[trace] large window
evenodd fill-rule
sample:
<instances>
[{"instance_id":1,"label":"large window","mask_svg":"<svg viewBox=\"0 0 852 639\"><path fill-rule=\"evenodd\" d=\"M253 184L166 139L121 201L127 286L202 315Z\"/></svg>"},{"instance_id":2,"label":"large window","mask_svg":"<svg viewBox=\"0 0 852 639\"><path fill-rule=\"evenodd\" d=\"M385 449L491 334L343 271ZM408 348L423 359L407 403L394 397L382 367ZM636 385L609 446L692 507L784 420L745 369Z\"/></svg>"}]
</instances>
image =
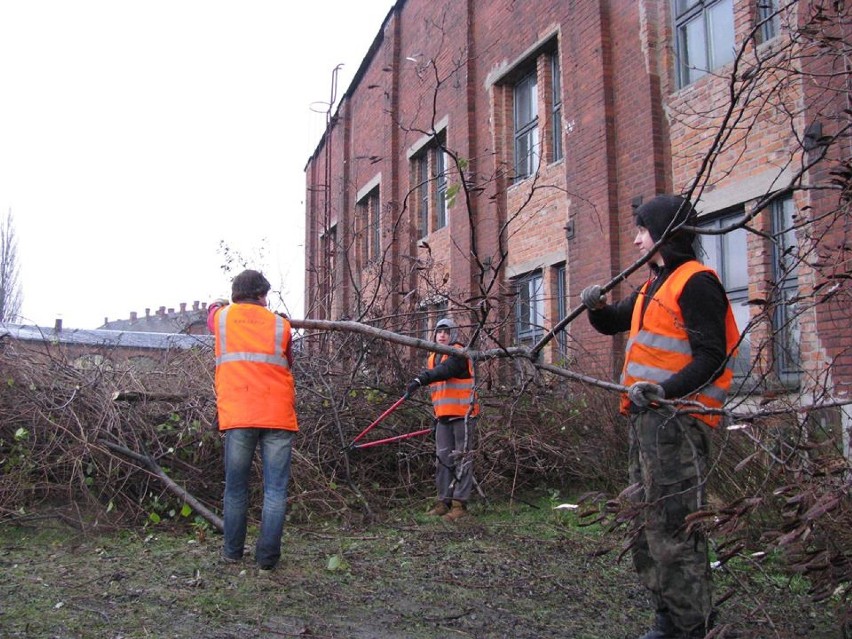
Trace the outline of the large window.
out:
<instances>
[{"instance_id":1,"label":"large window","mask_svg":"<svg viewBox=\"0 0 852 639\"><path fill-rule=\"evenodd\" d=\"M321 273L319 280L320 295L324 305L325 312L330 316L333 300L334 287L336 263L337 239L337 227L335 224L325 232L321 237L321 246L323 263Z\"/></svg>"},{"instance_id":2,"label":"large window","mask_svg":"<svg viewBox=\"0 0 852 639\"><path fill-rule=\"evenodd\" d=\"M435 170L435 182L436 186L435 205L435 229L444 228L447 224L447 202L446 198L448 181L447 176L447 169L446 154L442 148L435 147L433 151Z\"/></svg>"},{"instance_id":3,"label":"large window","mask_svg":"<svg viewBox=\"0 0 852 639\"><path fill-rule=\"evenodd\" d=\"M780 21L778 12L779 8L779 0L757 0L757 11L758 27L757 36L760 42L765 42L777 36L780 30Z\"/></svg>"},{"instance_id":4,"label":"large window","mask_svg":"<svg viewBox=\"0 0 852 639\"><path fill-rule=\"evenodd\" d=\"M551 61L552 103L552 161L557 161L563 158L562 137L562 99L561 76L558 54L555 53L550 56Z\"/></svg>"},{"instance_id":5,"label":"large window","mask_svg":"<svg viewBox=\"0 0 852 639\"><path fill-rule=\"evenodd\" d=\"M568 313L566 279L566 266L563 264L555 268L555 281L557 296L557 316L559 321L565 318ZM568 358L568 352L567 331L564 329L556 335L559 355L563 358Z\"/></svg>"},{"instance_id":6,"label":"large window","mask_svg":"<svg viewBox=\"0 0 852 639\"><path fill-rule=\"evenodd\" d=\"M358 202L358 215L360 222L361 231L360 235L362 264L373 261L378 261L381 255L380 208L379 188L377 187L372 190Z\"/></svg>"},{"instance_id":7,"label":"large window","mask_svg":"<svg viewBox=\"0 0 852 639\"><path fill-rule=\"evenodd\" d=\"M673 0L674 4L676 38L675 38L678 84L682 87L694 82L707 73L733 60L735 47L734 34L733 0Z\"/></svg>"},{"instance_id":8,"label":"large window","mask_svg":"<svg viewBox=\"0 0 852 639\"><path fill-rule=\"evenodd\" d=\"M700 236L701 247L703 254L703 263L713 268L719 276L729 299L737 325L741 333L746 329L750 320L748 297L747 231L742 227L724 234ZM747 333L741 341L737 357L734 362L734 374L740 381L748 375L751 358L751 343ZM727 227L741 220L744 216L742 208L705 223L701 224L702 228L717 230Z\"/></svg>"},{"instance_id":9,"label":"large window","mask_svg":"<svg viewBox=\"0 0 852 639\"><path fill-rule=\"evenodd\" d=\"M416 168L415 172L417 183L417 198L416 200L418 208L417 217L418 229L418 237L423 238L429 234L429 187L430 185L428 169L428 154L424 153L414 158L414 163Z\"/></svg>"},{"instance_id":10,"label":"large window","mask_svg":"<svg viewBox=\"0 0 852 639\"><path fill-rule=\"evenodd\" d=\"M773 322L775 369L781 383L787 386L798 386L801 371L801 361L800 350L801 332L797 316L798 282L798 257L797 244L794 226L794 204L791 197L773 203L771 210L772 232L774 241L772 254L773 278L775 284Z\"/></svg>"},{"instance_id":11,"label":"large window","mask_svg":"<svg viewBox=\"0 0 852 639\"><path fill-rule=\"evenodd\" d=\"M538 99L536 70L534 70L522 78L514 87L514 147L515 181L520 181L534 174L538 169L540 153L540 146L538 122Z\"/></svg>"},{"instance_id":12,"label":"large window","mask_svg":"<svg viewBox=\"0 0 852 639\"><path fill-rule=\"evenodd\" d=\"M543 328L545 312L545 305L542 273L538 271L518 278L515 282L517 291L516 310L516 333L518 341L522 343L530 343L538 340L543 334Z\"/></svg>"},{"instance_id":13,"label":"large window","mask_svg":"<svg viewBox=\"0 0 852 639\"><path fill-rule=\"evenodd\" d=\"M438 137L432 139L410 156L410 168L412 180L412 199L415 210L414 218L418 237L423 239L430 233L447 226L447 192L448 182L447 155L445 151L445 132L441 131Z\"/></svg>"}]
</instances>

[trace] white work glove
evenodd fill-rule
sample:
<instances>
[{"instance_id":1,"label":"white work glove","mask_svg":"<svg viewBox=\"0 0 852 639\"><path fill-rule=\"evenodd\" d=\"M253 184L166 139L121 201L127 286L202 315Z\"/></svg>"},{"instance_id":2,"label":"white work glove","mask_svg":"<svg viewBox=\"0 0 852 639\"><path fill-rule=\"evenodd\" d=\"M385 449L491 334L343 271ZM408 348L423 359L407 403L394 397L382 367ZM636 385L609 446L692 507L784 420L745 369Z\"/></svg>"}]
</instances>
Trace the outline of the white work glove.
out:
<instances>
[{"instance_id":1,"label":"white work glove","mask_svg":"<svg viewBox=\"0 0 852 639\"><path fill-rule=\"evenodd\" d=\"M602 293L602 288L598 285L592 285L585 288L581 293L580 297L583 304L590 310L598 310L602 308L606 305L606 295Z\"/></svg>"},{"instance_id":2,"label":"white work glove","mask_svg":"<svg viewBox=\"0 0 852 639\"><path fill-rule=\"evenodd\" d=\"M646 408L653 402L664 399L665 395L664 389L660 385L650 382L640 381L632 384L628 390L628 396L631 402L640 408Z\"/></svg>"},{"instance_id":3,"label":"white work glove","mask_svg":"<svg viewBox=\"0 0 852 639\"><path fill-rule=\"evenodd\" d=\"M229 301L223 298L219 298L211 302L210 306L214 306L223 307L229 305Z\"/></svg>"}]
</instances>

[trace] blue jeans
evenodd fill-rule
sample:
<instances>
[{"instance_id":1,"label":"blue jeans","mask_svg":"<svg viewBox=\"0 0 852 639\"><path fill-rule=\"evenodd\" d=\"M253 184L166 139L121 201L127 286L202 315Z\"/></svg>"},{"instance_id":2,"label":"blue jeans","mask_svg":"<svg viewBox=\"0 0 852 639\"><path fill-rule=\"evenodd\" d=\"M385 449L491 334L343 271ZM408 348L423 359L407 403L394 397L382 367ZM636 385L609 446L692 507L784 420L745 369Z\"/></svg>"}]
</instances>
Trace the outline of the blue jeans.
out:
<instances>
[{"instance_id":1,"label":"blue jeans","mask_svg":"<svg viewBox=\"0 0 852 639\"><path fill-rule=\"evenodd\" d=\"M255 557L258 564L263 567L271 567L277 564L281 554L281 539L285 517L291 457L291 447L294 431L262 428L234 428L226 431L224 459L225 469L225 486L223 510L224 534L224 556L237 560L243 556L247 525L248 493L249 478L255 449L259 442L263 469L263 481L264 497L260 530L256 545Z\"/></svg>"}]
</instances>

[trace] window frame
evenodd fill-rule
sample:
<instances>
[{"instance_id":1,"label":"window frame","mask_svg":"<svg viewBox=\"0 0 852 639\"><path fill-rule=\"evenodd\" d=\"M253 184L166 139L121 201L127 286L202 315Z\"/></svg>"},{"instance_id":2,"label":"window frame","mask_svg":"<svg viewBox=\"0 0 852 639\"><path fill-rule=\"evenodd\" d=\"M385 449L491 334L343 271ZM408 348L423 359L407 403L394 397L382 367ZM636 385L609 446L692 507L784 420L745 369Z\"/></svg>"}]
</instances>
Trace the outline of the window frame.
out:
<instances>
[{"instance_id":1,"label":"window frame","mask_svg":"<svg viewBox=\"0 0 852 639\"><path fill-rule=\"evenodd\" d=\"M759 27L756 34L759 43L764 43L777 37L780 33L780 21L778 0L757 0L756 17Z\"/></svg>"},{"instance_id":2,"label":"window frame","mask_svg":"<svg viewBox=\"0 0 852 639\"><path fill-rule=\"evenodd\" d=\"M534 65L532 70L526 73L516 82L512 85L513 107L513 118L512 125L514 148L513 152L514 162L514 183L522 181L535 174L539 167L541 151L538 110L538 84L537 69ZM521 96L529 108L531 118L521 123L520 116ZM525 146L520 145L521 140L525 142ZM526 86L531 88L526 92Z\"/></svg>"},{"instance_id":3,"label":"window frame","mask_svg":"<svg viewBox=\"0 0 852 639\"><path fill-rule=\"evenodd\" d=\"M438 230L447 226L448 220L447 201L446 197L448 186L447 161L447 155L442 144L439 140L437 145L432 148L432 156L434 160L435 194L435 214L434 218L435 226L434 230Z\"/></svg>"},{"instance_id":4,"label":"window frame","mask_svg":"<svg viewBox=\"0 0 852 639\"><path fill-rule=\"evenodd\" d=\"M446 197L449 183L448 154L445 149L446 130L442 129L435 135L425 136L408 152L411 190L415 218L416 234L419 240L426 238L429 234L448 225L448 205Z\"/></svg>"},{"instance_id":5,"label":"window frame","mask_svg":"<svg viewBox=\"0 0 852 639\"><path fill-rule=\"evenodd\" d=\"M715 270L722 284L736 319L738 328L743 333L750 319L748 268L746 268L744 286L741 281L738 286L731 286L728 281L732 273L739 270L729 266L727 257L729 253L735 256L745 255L746 263L748 259L748 251L740 252L732 249L731 245L736 238L734 234L743 234L742 240L748 241L746 228L740 228L725 234L700 234L697 239L700 244L700 250L696 252L701 262ZM744 218L745 210L743 204L702 217L697 227L710 230L718 230ZM752 350L749 336L745 335L742 339L738 350L738 354L733 363L734 380L741 383L748 378L752 367ZM711 253L708 249L706 242L715 242Z\"/></svg>"},{"instance_id":6,"label":"window frame","mask_svg":"<svg viewBox=\"0 0 852 639\"><path fill-rule=\"evenodd\" d=\"M799 388L803 371L801 353L799 346L801 342L801 330L798 320L798 311L795 301L799 294L798 264L795 263L798 243L795 232L795 206L792 196L775 200L769 209L772 238L772 280L774 284L772 317L774 370L781 384L786 387Z\"/></svg>"},{"instance_id":7,"label":"window frame","mask_svg":"<svg viewBox=\"0 0 852 639\"><path fill-rule=\"evenodd\" d=\"M333 296L337 257L337 230L338 226L336 222L330 226L320 237L320 244L322 252L322 266L324 273L319 279L320 297L327 307L325 312L330 313Z\"/></svg>"},{"instance_id":8,"label":"window frame","mask_svg":"<svg viewBox=\"0 0 852 639\"><path fill-rule=\"evenodd\" d=\"M359 199L356 204L360 221L361 233L361 248L359 252L362 262L362 266L379 260L381 256L381 212L380 185L377 184Z\"/></svg>"},{"instance_id":9,"label":"window frame","mask_svg":"<svg viewBox=\"0 0 852 639\"><path fill-rule=\"evenodd\" d=\"M682 89L718 68L732 61L736 45L734 27L734 0L672 0L672 12L674 24L674 41L677 87ZM730 38L731 48L730 52L719 51L714 43L714 23L712 19L713 11L725 4L730 5ZM688 56L689 42L687 27L694 25L700 21L702 41L701 46L703 58L700 62L704 67L691 63Z\"/></svg>"},{"instance_id":10,"label":"window frame","mask_svg":"<svg viewBox=\"0 0 852 639\"><path fill-rule=\"evenodd\" d=\"M429 224L429 188L430 184L428 168L429 160L428 153L423 153L414 157L413 161L416 163L416 176L418 188L418 238L421 239L427 237L430 231Z\"/></svg>"},{"instance_id":11,"label":"window frame","mask_svg":"<svg viewBox=\"0 0 852 639\"><path fill-rule=\"evenodd\" d=\"M562 321L566 317L569 311L567 295L567 265L563 263L554 267L554 277L556 290L557 304L557 323ZM568 349L568 338L567 331L563 329L556 334L558 352L561 358L567 358L569 354Z\"/></svg>"},{"instance_id":12,"label":"window frame","mask_svg":"<svg viewBox=\"0 0 852 639\"><path fill-rule=\"evenodd\" d=\"M563 143L562 114L562 89L561 74L558 51L550 53L552 106L551 110L552 124L551 130L552 134L552 162L556 162L563 159L564 155Z\"/></svg>"},{"instance_id":13,"label":"window frame","mask_svg":"<svg viewBox=\"0 0 852 639\"><path fill-rule=\"evenodd\" d=\"M529 343L537 341L544 335L544 321L546 317L544 282L543 272L539 269L513 279L516 292L515 311L515 333L518 343Z\"/></svg>"},{"instance_id":14,"label":"window frame","mask_svg":"<svg viewBox=\"0 0 852 639\"><path fill-rule=\"evenodd\" d=\"M371 261L377 262L380 258L381 252L381 230L380 226L381 216L381 206L378 189L375 190L373 198L367 197L370 204L370 220L371 230L370 257Z\"/></svg>"}]
</instances>

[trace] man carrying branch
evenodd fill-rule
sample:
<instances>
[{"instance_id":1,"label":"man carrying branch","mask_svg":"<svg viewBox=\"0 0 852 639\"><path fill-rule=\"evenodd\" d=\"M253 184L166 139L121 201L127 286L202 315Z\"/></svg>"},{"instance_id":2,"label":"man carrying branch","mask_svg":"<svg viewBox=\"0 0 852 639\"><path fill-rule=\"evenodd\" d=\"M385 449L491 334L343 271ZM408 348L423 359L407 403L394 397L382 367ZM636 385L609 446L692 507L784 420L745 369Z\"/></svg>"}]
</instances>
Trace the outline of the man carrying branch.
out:
<instances>
[{"instance_id":1,"label":"man carrying branch","mask_svg":"<svg viewBox=\"0 0 852 639\"><path fill-rule=\"evenodd\" d=\"M606 335L629 331L621 383L628 388L621 401L621 412L630 416L629 449L629 479L641 488L635 498L645 504L632 549L634 565L656 608L655 627L641 639L682 639L704 637L711 624L711 582L706 539L697 531L686 534L685 517L703 507L711 428L717 426L720 415L680 413L659 401L665 399L692 399L710 408L722 408L732 380L730 361L740 337L725 290L715 272L698 261L693 246L695 234L680 227L694 224L698 216L687 199L663 194L642 205L634 212L638 231L633 243L645 255L655 250L650 260L651 276L640 289L622 301L607 305L599 285L588 286L580 295L593 328ZM653 246L665 236L658 250Z\"/></svg>"},{"instance_id":2,"label":"man carrying branch","mask_svg":"<svg viewBox=\"0 0 852 639\"><path fill-rule=\"evenodd\" d=\"M256 544L255 559L262 572L271 571L280 559L282 534L285 517L291 457L291 442L298 428L295 407L295 388L292 374L291 329L289 320L267 309L267 295L271 287L266 278L257 270L245 270L234 278L232 284L232 305L225 300L218 300L209 306L208 325L215 336L216 371L215 378L219 427L225 434L224 456L225 484L223 513L224 531L223 559L228 563L242 560L247 529L248 486L254 451L259 444L262 461L264 496L260 530Z\"/></svg>"}]
</instances>

